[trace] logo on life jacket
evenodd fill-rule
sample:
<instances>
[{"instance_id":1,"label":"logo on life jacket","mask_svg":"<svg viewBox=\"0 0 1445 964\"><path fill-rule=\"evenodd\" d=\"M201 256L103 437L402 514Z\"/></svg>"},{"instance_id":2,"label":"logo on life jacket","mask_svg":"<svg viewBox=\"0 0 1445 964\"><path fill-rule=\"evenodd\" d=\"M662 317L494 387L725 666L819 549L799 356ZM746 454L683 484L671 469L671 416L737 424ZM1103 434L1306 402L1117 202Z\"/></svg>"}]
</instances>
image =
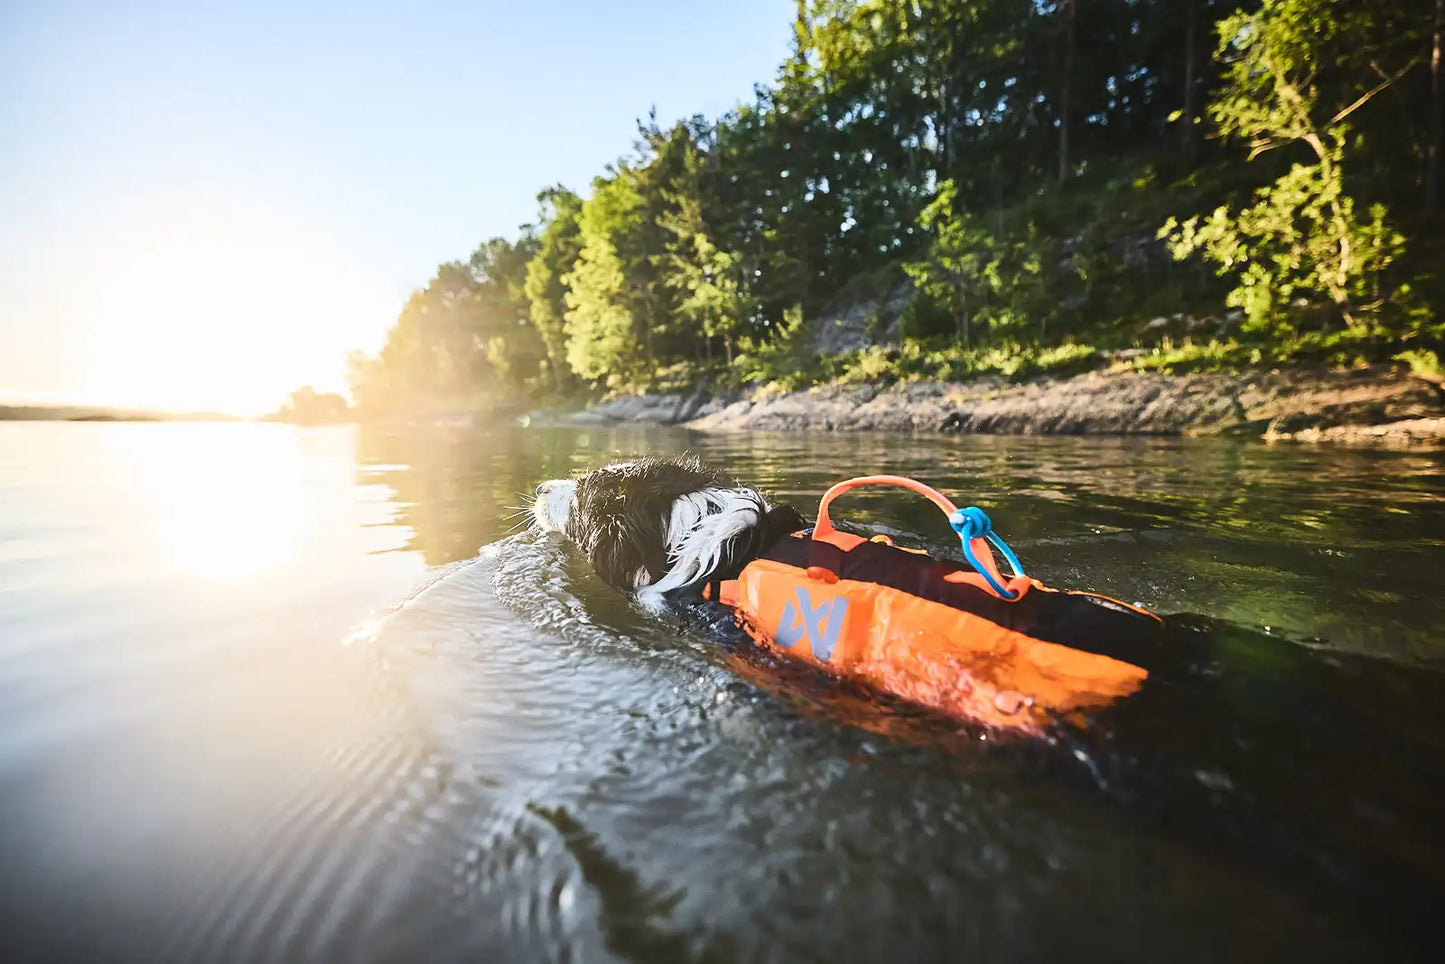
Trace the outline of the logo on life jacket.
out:
<instances>
[{"instance_id":1,"label":"logo on life jacket","mask_svg":"<svg viewBox=\"0 0 1445 964\"><path fill-rule=\"evenodd\" d=\"M774 636L775 642L786 649L791 649L803 640L808 640L813 657L825 661L830 659L841 633L848 612L848 600L841 596L831 597L815 607L806 587L800 586L794 588L796 598L785 605L779 626Z\"/></svg>"}]
</instances>

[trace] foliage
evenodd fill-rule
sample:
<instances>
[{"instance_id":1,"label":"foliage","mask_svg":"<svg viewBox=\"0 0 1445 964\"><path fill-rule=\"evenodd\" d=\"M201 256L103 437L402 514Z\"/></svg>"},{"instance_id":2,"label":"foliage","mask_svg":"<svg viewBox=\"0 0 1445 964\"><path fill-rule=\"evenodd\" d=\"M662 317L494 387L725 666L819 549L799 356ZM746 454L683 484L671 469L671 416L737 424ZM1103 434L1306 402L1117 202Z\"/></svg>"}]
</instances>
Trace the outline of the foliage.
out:
<instances>
[{"instance_id":1,"label":"foliage","mask_svg":"<svg viewBox=\"0 0 1445 964\"><path fill-rule=\"evenodd\" d=\"M565 325L567 340L567 360L573 371L585 379L614 383L637 378L651 360L643 338L651 333L648 314L649 279L638 275L638 261L627 256L640 247L639 236L646 228L642 200L635 177L625 172L610 181L597 181L593 197L583 205L580 217L580 251L570 273L562 281L567 286Z\"/></svg>"},{"instance_id":2,"label":"foliage","mask_svg":"<svg viewBox=\"0 0 1445 964\"><path fill-rule=\"evenodd\" d=\"M742 384L762 385L785 391L797 389L818 377L819 360L815 352L811 352L807 342L809 332L805 329L801 306L795 306L784 313L783 321L767 336L757 338L744 336L740 345L740 354L733 360L732 368L738 381Z\"/></svg>"},{"instance_id":3,"label":"foliage","mask_svg":"<svg viewBox=\"0 0 1445 964\"><path fill-rule=\"evenodd\" d=\"M1443 365L1437 352L1426 349L1411 349L1396 354L1394 358L1407 364L1414 375L1436 381L1445 382L1445 365Z\"/></svg>"},{"instance_id":4,"label":"foliage","mask_svg":"<svg viewBox=\"0 0 1445 964\"><path fill-rule=\"evenodd\" d=\"M685 144L682 158L681 189L667 192L667 198L674 209L661 217L658 222L672 237L667 243L659 266L680 292L676 312L681 326L701 334L709 355L714 341L722 339L729 364L733 361L733 350L737 336L754 313L742 257L720 247L709 237L698 187L701 159L696 144L689 139Z\"/></svg>"},{"instance_id":5,"label":"foliage","mask_svg":"<svg viewBox=\"0 0 1445 964\"><path fill-rule=\"evenodd\" d=\"M1264 359L1260 350L1247 348L1235 339L1211 340L1199 343L1187 338L1177 345L1170 338L1165 338L1149 352L1129 359L1122 367L1136 371L1153 371L1175 373L1232 370L1248 364L1258 364Z\"/></svg>"},{"instance_id":6,"label":"foliage","mask_svg":"<svg viewBox=\"0 0 1445 964\"><path fill-rule=\"evenodd\" d=\"M1100 354L1094 346L1069 343L1046 348L1010 341L980 348L967 348L910 341L898 346L872 346L835 360L832 372L833 379L843 384L926 380L953 381L984 377L999 377L1009 382L1046 375L1065 376L1096 367Z\"/></svg>"},{"instance_id":7,"label":"foliage","mask_svg":"<svg viewBox=\"0 0 1445 964\"><path fill-rule=\"evenodd\" d=\"M1326 108L1320 82L1322 58L1346 19L1329 0L1266 0L1258 11L1230 16L1219 22L1219 56L1232 61L1224 84L1209 110L1222 135L1247 140L1253 156L1298 143L1312 152L1311 164L1295 163L1272 184L1257 190L1253 203L1236 212L1224 204L1206 218L1191 218L1180 224L1170 217L1159 233L1179 260L1200 252L1238 280L1227 302L1244 310L1250 326L1290 328L1286 310L1299 299L1326 298L1347 325L1366 328L1384 302L1380 276L1403 250L1404 238L1385 223L1385 206L1372 204L1367 221L1357 217L1354 199L1344 192L1345 154L1352 132L1345 120L1388 84L1376 86L1345 106Z\"/></svg>"},{"instance_id":8,"label":"foliage","mask_svg":"<svg viewBox=\"0 0 1445 964\"><path fill-rule=\"evenodd\" d=\"M633 148L593 180L585 198L558 186L540 193L537 223L483 245L465 262L446 263L405 305L378 356L352 359L352 397L366 415L427 413L529 399L722 381L781 390L825 380L872 381L988 375L1013 379L1098 365L1111 351L1132 351L1134 367L1177 368L1383 358L1439 340L1427 306L1445 295L1445 221L1421 216L1439 135L1431 132L1431 12L1416 0L1204 0L1152 5L1134 0L797 0L789 53L773 78L721 117L641 122ZM873 305L865 348L825 358L818 349L834 318L857 317ZM1202 329L1174 330L1167 318L1214 319Z\"/></svg>"},{"instance_id":9,"label":"foliage","mask_svg":"<svg viewBox=\"0 0 1445 964\"><path fill-rule=\"evenodd\" d=\"M1385 304L1380 291L1380 274L1398 257L1404 246L1403 237L1386 224L1383 205L1373 205L1367 222L1357 219L1353 199L1341 193L1341 151L1338 142L1328 149L1329 164L1294 165L1289 172L1256 193L1255 203L1236 212L1223 205L1206 218L1192 218L1179 225L1171 218L1161 230L1176 258L1183 259L1198 251L1219 265L1220 273L1237 273L1237 284L1227 297L1227 304L1243 309L1250 327L1289 329L1288 310L1293 305L1306 306L1313 296L1327 296L1347 325L1362 325Z\"/></svg>"},{"instance_id":10,"label":"foliage","mask_svg":"<svg viewBox=\"0 0 1445 964\"><path fill-rule=\"evenodd\" d=\"M328 424L350 420L352 414L350 406L345 398L339 394L318 392L311 386L304 386L292 392L275 416L277 420L306 425Z\"/></svg>"},{"instance_id":11,"label":"foliage","mask_svg":"<svg viewBox=\"0 0 1445 964\"><path fill-rule=\"evenodd\" d=\"M496 238L481 245L466 262L451 262L440 266L432 282L409 298L378 357L353 356L350 361L351 392L360 410L374 415L390 411L435 411L527 390L533 385L545 352L535 329L530 324L523 282L526 265L534 253L535 239L526 235L516 243Z\"/></svg>"},{"instance_id":12,"label":"foliage","mask_svg":"<svg viewBox=\"0 0 1445 964\"><path fill-rule=\"evenodd\" d=\"M562 393L572 386L573 376L567 361L567 340L565 321L567 288L563 279L576 261L580 250L580 232L579 219L582 203L575 194L561 186L555 186L538 193L541 229L536 252L526 266L523 290L529 306L529 317L543 344L552 391Z\"/></svg>"},{"instance_id":13,"label":"foliage","mask_svg":"<svg viewBox=\"0 0 1445 964\"><path fill-rule=\"evenodd\" d=\"M1050 244L1041 237L1030 222L1021 237L993 232L958 207L958 196L954 181L944 181L935 200L920 214L919 225L933 236L923 260L905 264L905 270L914 281L918 293L910 333L919 336L944 333L930 330L918 321L924 305L931 304L946 312L953 322L951 334L965 349L975 341L975 334L1006 333L1038 318L1041 338L1050 315L1048 281L1045 276L1045 259L1055 254Z\"/></svg>"}]
</instances>

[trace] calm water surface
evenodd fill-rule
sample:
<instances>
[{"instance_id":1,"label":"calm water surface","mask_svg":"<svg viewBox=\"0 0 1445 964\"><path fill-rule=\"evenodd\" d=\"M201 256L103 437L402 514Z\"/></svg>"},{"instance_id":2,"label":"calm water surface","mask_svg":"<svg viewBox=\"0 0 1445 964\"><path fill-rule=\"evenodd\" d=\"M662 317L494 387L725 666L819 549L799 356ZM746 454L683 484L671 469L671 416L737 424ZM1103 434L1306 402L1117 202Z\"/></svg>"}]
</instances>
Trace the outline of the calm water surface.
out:
<instances>
[{"instance_id":1,"label":"calm water surface","mask_svg":"<svg viewBox=\"0 0 1445 964\"><path fill-rule=\"evenodd\" d=\"M1445 466L1437 454L1286 447L1216 441L692 435L664 430L366 430L249 425L0 424L0 939L8 960L690 961L861 960L1133 961L1431 959L1445 877L1440 797L1445 749ZM808 511L832 480L879 470L913 475L987 511L1036 577L1139 602L1174 615L1148 689L1090 724L1024 743L942 722L748 653L712 612L652 618L603 585L564 547L526 532L508 536L509 516L536 482L621 457L692 449ZM849 519L945 552L951 535L931 507L901 494L862 493L846 504Z\"/></svg>"}]
</instances>

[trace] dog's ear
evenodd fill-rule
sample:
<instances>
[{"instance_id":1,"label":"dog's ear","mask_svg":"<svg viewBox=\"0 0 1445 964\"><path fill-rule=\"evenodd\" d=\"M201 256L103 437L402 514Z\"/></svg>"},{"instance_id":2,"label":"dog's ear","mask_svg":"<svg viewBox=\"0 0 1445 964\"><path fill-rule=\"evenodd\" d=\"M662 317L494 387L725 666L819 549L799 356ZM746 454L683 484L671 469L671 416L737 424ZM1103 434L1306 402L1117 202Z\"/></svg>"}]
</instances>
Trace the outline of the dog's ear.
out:
<instances>
[{"instance_id":1,"label":"dog's ear","mask_svg":"<svg viewBox=\"0 0 1445 964\"><path fill-rule=\"evenodd\" d=\"M639 500L634 504L603 519L580 542L594 570L610 585L630 591L655 581L667 568L664 532L665 522L660 511L650 500Z\"/></svg>"},{"instance_id":2,"label":"dog's ear","mask_svg":"<svg viewBox=\"0 0 1445 964\"><path fill-rule=\"evenodd\" d=\"M669 474L684 470L646 459L599 469L577 480L573 509L568 517L567 534L583 550L596 573L609 584L628 592L651 583L667 570L666 534L668 515L673 499Z\"/></svg>"}]
</instances>

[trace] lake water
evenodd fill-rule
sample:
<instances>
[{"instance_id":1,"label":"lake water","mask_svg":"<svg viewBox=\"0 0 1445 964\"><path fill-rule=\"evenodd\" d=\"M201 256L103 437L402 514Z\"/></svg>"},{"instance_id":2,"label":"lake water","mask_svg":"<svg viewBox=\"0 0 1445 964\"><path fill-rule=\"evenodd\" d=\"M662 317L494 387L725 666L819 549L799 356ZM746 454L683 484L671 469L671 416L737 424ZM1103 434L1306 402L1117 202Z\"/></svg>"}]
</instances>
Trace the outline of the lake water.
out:
<instances>
[{"instance_id":1,"label":"lake water","mask_svg":"<svg viewBox=\"0 0 1445 964\"><path fill-rule=\"evenodd\" d=\"M1439 454L1158 439L911 438L831 435L705 437L671 430L367 430L260 425L0 423L0 939L8 960L705 961L821 960L1182 961L1430 958L1445 875L1440 799L1445 751L1445 467ZM1092 589L1174 615L1149 687L1090 723L1026 742L948 723L750 655L704 613L652 618L600 583L565 547L527 532L508 536L509 517L536 482L629 455L691 450L808 511L832 480L878 471L913 475L988 511L1033 574L1052 584ZM849 519L945 553L952 537L930 506L901 493L862 493L839 505Z\"/></svg>"}]
</instances>

